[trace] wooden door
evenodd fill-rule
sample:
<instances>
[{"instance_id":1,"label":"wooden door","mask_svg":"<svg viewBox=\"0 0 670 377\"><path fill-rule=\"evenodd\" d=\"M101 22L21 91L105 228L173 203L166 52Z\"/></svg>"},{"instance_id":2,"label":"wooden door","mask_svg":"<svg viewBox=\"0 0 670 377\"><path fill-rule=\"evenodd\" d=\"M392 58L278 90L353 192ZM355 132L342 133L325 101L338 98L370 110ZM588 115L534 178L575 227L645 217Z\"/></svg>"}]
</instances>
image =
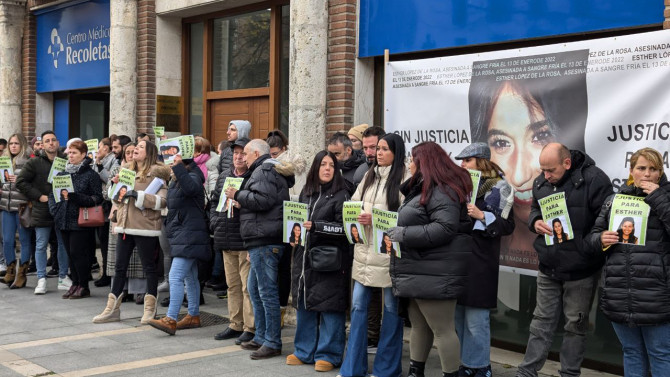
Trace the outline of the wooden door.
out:
<instances>
[{"instance_id":1,"label":"wooden door","mask_svg":"<svg viewBox=\"0 0 670 377\"><path fill-rule=\"evenodd\" d=\"M269 97L263 96L261 97L254 97L216 100L211 102L210 112L211 116L210 127L210 140L214 147L223 140L227 139L227 129L231 120L247 120L251 122L250 139L260 138L265 139L268 133L272 128L269 116Z\"/></svg>"}]
</instances>

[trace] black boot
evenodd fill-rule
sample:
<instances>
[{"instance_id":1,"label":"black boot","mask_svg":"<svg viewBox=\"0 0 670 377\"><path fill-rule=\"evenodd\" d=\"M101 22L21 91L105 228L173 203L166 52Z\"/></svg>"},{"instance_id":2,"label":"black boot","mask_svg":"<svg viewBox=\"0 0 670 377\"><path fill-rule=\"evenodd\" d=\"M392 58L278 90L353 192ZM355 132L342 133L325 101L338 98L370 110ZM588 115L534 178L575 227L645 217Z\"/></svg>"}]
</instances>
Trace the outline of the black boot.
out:
<instances>
[{"instance_id":1,"label":"black boot","mask_svg":"<svg viewBox=\"0 0 670 377\"><path fill-rule=\"evenodd\" d=\"M421 362L415 361L410 359L410 363L409 370L407 377L424 377L425 363L426 362Z\"/></svg>"}]
</instances>

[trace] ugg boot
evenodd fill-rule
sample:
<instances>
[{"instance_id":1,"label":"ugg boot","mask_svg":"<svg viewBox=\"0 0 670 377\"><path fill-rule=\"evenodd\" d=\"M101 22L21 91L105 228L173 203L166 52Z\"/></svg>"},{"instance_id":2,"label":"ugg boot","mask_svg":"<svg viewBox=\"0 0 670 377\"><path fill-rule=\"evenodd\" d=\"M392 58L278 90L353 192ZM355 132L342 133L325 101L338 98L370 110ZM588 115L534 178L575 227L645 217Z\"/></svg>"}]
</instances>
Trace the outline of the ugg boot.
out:
<instances>
[{"instance_id":1,"label":"ugg boot","mask_svg":"<svg viewBox=\"0 0 670 377\"><path fill-rule=\"evenodd\" d=\"M13 283L16 277L16 269L17 261L15 260L14 262L10 263L7 267L7 269L3 282L9 286Z\"/></svg>"},{"instance_id":2,"label":"ugg boot","mask_svg":"<svg viewBox=\"0 0 670 377\"><path fill-rule=\"evenodd\" d=\"M144 313L141 319L141 324L149 324L150 320L154 319L156 312L156 297L147 293L144 298Z\"/></svg>"},{"instance_id":3,"label":"ugg boot","mask_svg":"<svg viewBox=\"0 0 670 377\"><path fill-rule=\"evenodd\" d=\"M408 377L424 377L425 363L426 362L421 362L415 361L410 359L410 364L409 368Z\"/></svg>"},{"instance_id":4,"label":"ugg boot","mask_svg":"<svg viewBox=\"0 0 670 377\"><path fill-rule=\"evenodd\" d=\"M107 306L102 313L94 317L92 323L103 323L120 321L120 308L124 294L123 293L118 297L113 294L114 293L109 293L108 296Z\"/></svg>"},{"instance_id":5,"label":"ugg boot","mask_svg":"<svg viewBox=\"0 0 670 377\"><path fill-rule=\"evenodd\" d=\"M16 289L25 287L27 281L27 277L26 277L29 266L29 262L27 262L19 266L18 271L14 280L14 281L10 287L10 289Z\"/></svg>"}]
</instances>

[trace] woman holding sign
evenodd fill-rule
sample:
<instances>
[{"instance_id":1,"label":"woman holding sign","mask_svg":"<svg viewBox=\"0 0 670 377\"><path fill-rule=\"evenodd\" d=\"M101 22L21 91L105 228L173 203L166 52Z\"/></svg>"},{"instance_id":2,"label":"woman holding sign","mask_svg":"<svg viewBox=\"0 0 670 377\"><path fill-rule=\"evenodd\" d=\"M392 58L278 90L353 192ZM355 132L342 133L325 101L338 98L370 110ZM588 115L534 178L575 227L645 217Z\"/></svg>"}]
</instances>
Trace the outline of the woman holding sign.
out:
<instances>
[{"instance_id":1,"label":"woman holding sign","mask_svg":"<svg viewBox=\"0 0 670 377\"><path fill-rule=\"evenodd\" d=\"M459 369L462 374L473 376L478 375L484 376L490 372L490 310L497 308L497 301L501 237L511 234L516 227L512 211L513 201L513 191L502 175L502 169L490 160L490 152L487 143L473 143L454 158L461 161L461 167L480 172L480 179L477 187L473 187L474 204L467 203L468 214L474 223L472 228L473 246L472 261L468 266L468 275L474 278L468 279L464 293L458 299L455 317L456 329L461 345L461 361L462 365Z\"/></svg>"},{"instance_id":2,"label":"woman holding sign","mask_svg":"<svg viewBox=\"0 0 670 377\"><path fill-rule=\"evenodd\" d=\"M591 244L595 251L606 253L606 262L603 272L603 291L599 307L612 323L623 349L625 376L660 376L666 375L670 369L670 310L670 293L668 289L670 256L670 185L663 170L663 159L660 153L651 148L643 148L634 153L630 160L630 176L625 185L621 186L619 193L607 199L591 232L585 240ZM642 226L639 230L638 245L620 242L617 228L620 224L619 216L639 217Z\"/></svg>"},{"instance_id":3,"label":"woman holding sign","mask_svg":"<svg viewBox=\"0 0 670 377\"><path fill-rule=\"evenodd\" d=\"M378 376L397 376L401 374L402 338L403 319L398 315L398 299L393 295L389 270L390 255L379 252L379 246L369 237L367 244L355 244L354 249L354 259L352 269L352 276L354 283L352 302L350 332L346 355L339 374L345 377L367 375L367 316L371 293L371 287L383 288L384 301L383 316L378 349L374 361L372 374ZM353 201L363 201L363 208L357 222L365 227L365 234L372 235L372 208L390 211L397 211L403 199L400 190L400 184L408 178L405 162L405 147L402 138L395 134L388 134L378 140L376 160L370 168L352 198Z\"/></svg>"},{"instance_id":4,"label":"woman holding sign","mask_svg":"<svg viewBox=\"0 0 670 377\"><path fill-rule=\"evenodd\" d=\"M309 220L302 224L307 232L304 247L297 240L294 249L292 267L292 290L293 304L297 311L297 327L295 335L295 352L286 358L287 365L315 364L315 370L323 372L331 370L341 364L345 345L345 325L350 277L351 258L350 249L344 231L342 215L343 204L348 198L347 187L338 167L338 161L332 153L321 151L316 155L306 178L306 183L300 195L300 202L308 204ZM331 259L326 263L315 263L324 252L330 252Z\"/></svg>"},{"instance_id":5,"label":"woman holding sign","mask_svg":"<svg viewBox=\"0 0 670 377\"><path fill-rule=\"evenodd\" d=\"M31 252L31 234L30 230L20 225L19 218L19 206L27 203L28 198L16 188L16 179L23 167L30 158L27 139L21 134L14 134L9 137L8 146L4 151L3 156L11 165L13 175L8 170L4 170L5 177L0 196L0 210L2 214L3 250L7 267L7 271L3 281L12 289L25 287L26 278ZM15 235L18 230L21 247L21 255L20 260L17 264L15 249Z\"/></svg>"},{"instance_id":6,"label":"woman holding sign","mask_svg":"<svg viewBox=\"0 0 670 377\"><path fill-rule=\"evenodd\" d=\"M167 189L164 184L153 194L145 191L155 179L162 179L164 183L170 179L170 169L166 166L157 162L158 152L156 145L148 141L139 141L133 152L133 159L128 168L136 173L134 190L130 190L125 194L126 201L117 204L115 233L118 233L115 260L115 274L112 284L112 290L108 297L107 305L103 312L93 319L93 323L102 323L120 320L120 308L127 270L133 249L137 248L147 280L147 293L144 298L144 313L141 319L141 323L146 324L155 317L158 280L157 274L156 255L158 248L158 238L161 234L162 224L161 210L167 206ZM118 175L113 178L113 183L118 183Z\"/></svg>"},{"instance_id":7,"label":"woman holding sign","mask_svg":"<svg viewBox=\"0 0 670 377\"><path fill-rule=\"evenodd\" d=\"M468 197L473 188L470 174L453 163L444 150L435 142L423 142L412 148L411 177L400 187L405 199L398 212L398 226L388 230L391 240L400 243L402 258L392 257L390 274L393 282L393 291L396 296L409 298L409 317L412 324L410 339L410 363L409 376L423 376L425 363L435 338L444 377L457 377L460 363L459 342L455 329L454 318L456 300L465 288L472 247L472 222L468 213Z\"/></svg>"},{"instance_id":8,"label":"woman holding sign","mask_svg":"<svg viewBox=\"0 0 670 377\"><path fill-rule=\"evenodd\" d=\"M86 144L82 140L71 141L68 150L68 161L63 172L57 176L70 175L73 191L65 195L60 193L61 197L65 199L57 202L53 192L49 196L49 208L54 219L54 223L61 231L64 246L69 259L72 284L70 288L62 297L66 299L80 299L90 296L88 281L91 275L91 267L90 256L95 250L95 228L89 227L82 227L78 226L79 209L83 207L93 207L101 204L103 200L102 193L102 187L99 175L91 167L93 161L86 156L88 151Z\"/></svg>"}]
</instances>

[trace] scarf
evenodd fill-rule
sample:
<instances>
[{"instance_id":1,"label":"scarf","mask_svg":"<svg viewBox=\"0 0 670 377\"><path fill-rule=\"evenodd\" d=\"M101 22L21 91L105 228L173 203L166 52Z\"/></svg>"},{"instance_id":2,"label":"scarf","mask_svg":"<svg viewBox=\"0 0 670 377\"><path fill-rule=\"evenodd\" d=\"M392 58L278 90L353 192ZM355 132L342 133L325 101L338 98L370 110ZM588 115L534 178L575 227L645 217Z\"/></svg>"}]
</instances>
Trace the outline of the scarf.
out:
<instances>
[{"instance_id":1,"label":"scarf","mask_svg":"<svg viewBox=\"0 0 670 377\"><path fill-rule=\"evenodd\" d=\"M68 162L67 164L66 162L65 170L67 173L72 174L77 173L82 166L85 160L84 160L78 164L74 165Z\"/></svg>"},{"instance_id":2,"label":"scarf","mask_svg":"<svg viewBox=\"0 0 670 377\"><path fill-rule=\"evenodd\" d=\"M208 174L208 170L206 166L206 162L210 159L210 155L209 154L205 154L203 153L193 159L202 172L206 181Z\"/></svg>"}]
</instances>

